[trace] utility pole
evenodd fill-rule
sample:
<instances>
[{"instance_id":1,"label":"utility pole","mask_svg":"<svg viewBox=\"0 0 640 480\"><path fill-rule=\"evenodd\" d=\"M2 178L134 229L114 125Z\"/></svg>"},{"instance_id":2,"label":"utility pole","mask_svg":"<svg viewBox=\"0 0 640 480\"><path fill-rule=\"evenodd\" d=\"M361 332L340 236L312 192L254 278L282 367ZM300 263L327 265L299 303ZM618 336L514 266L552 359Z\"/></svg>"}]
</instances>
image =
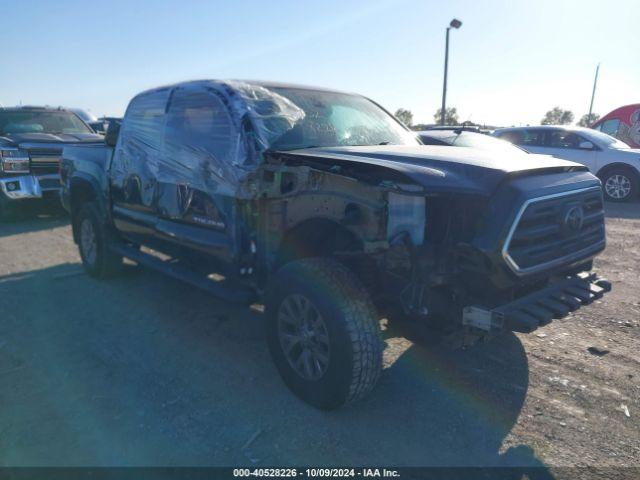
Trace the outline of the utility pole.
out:
<instances>
[{"instance_id":1,"label":"utility pole","mask_svg":"<svg viewBox=\"0 0 640 480\"><path fill-rule=\"evenodd\" d=\"M590 105L588 115L589 122L591 122L591 117L595 94L599 71L600 63L598 63L596 70L593 87Z\"/></svg>"},{"instance_id":2,"label":"utility pole","mask_svg":"<svg viewBox=\"0 0 640 480\"><path fill-rule=\"evenodd\" d=\"M463 23L459 20L454 18L446 29L445 56L443 89L442 100L441 113L440 124L444 126L445 125L446 103L447 84L448 70L448 63L449 41L449 32L452 27L458 29Z\"/></svg>"}]
</instances>

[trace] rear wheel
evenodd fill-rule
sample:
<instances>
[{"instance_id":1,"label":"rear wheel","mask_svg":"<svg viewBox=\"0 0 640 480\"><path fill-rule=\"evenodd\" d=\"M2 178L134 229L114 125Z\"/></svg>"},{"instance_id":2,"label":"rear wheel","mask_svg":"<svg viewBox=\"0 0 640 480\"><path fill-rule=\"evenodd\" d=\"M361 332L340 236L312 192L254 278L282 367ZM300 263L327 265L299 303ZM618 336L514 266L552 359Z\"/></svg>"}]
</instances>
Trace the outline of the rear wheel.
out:
<instances>
[{"instance_id":1,"label":"rear wheel","mask_svg":"<svg viewBox=\"0 0 640 480\"><path fill-rule=\"evenodd\" d=\"M622 202L629 201L637 196L638 190L638 179L634 172L622 167L615 167L605 172L601 177L603 185L603 190L606 200L617 202Z\"/></svg>"},{"instance_id":2,"label":"rear wheel","mask_svg":"<svg viewBox=\"0 0 640 480\"><path fill-rule=\"evenodd\" d=\"M333 260L316 258L292 262L284 266L277 275L267 296L266 307L269 348L277 368L288 387L305 402L322 409L333 409L362 398L374 388L382 368L382 344L377 314L366 290L354 274L341 264Z\"/></svg>"},{"instance_id":3,"label":"rear wheel","mask_svg":"<svg viewBox=\"0 0 640 480\"><path fill-rule=\"evenodd\" d=\"M78 244L83 266L89 275L99 278L103 278L111 276L118 272L122 265L122 257L112 252L109 247L113 240L113 236L108 225L104 221L97 207L94 203L88 203L82 206L75 220L75 226L78 238Z\"/></svg>"}]
</instances>

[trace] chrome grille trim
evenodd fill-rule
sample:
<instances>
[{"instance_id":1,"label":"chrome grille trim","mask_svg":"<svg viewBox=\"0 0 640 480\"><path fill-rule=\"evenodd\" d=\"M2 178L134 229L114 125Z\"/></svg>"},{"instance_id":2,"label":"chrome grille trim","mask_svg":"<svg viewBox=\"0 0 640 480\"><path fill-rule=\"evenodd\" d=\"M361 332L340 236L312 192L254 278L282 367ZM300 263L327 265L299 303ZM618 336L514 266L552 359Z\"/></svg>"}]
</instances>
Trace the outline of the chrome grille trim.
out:
<instances>
[{"instance_id":1,"label":"chrome grille trim","mask_svg":"<svg viewBox=\"0 0 640 480\"><path fill-rule=\"evenodd\" d=\"M58 172L61 159L61 154L59 151L50 153L38 152L30 152L30 165L31 171L35 174L41 174L56 173Z\"/></svg>"},{"instance_id":2,"label":"chrome grille trim","mask_svg":"<svg viewBox=\"0 0 640 480\"><path fill-rule=\"evenodd\" d=\"M569 264L575 261L585 258L600 251L606 244L605 230L603 217L602 224L603 235L601 240L579 251L545 262L528 267L521 268L509 253L509 248L515 233L525 212L530 205L548 200L576 195L582 194L588 192L601 192L601 187L597 186L563 192L534 198L524 202L517 214L511 226L504 243L502 250L502 254L503 258L511 270L519 276L534 273L563 264Z\"/></svg>"}]
</instances>

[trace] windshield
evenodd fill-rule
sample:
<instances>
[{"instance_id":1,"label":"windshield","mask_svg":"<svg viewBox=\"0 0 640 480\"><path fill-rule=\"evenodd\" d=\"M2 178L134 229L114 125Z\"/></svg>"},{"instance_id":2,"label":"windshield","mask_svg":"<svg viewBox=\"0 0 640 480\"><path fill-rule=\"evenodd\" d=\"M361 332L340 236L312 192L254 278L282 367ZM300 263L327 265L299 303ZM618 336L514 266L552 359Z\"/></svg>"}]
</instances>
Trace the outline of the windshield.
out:
<instances>
[{"instance_id":1,"label":"windshield","mask_svg":"<svg viewBox=\"0 0 640 480\"><path fill-rule=\"evenodd\" d=\"M462 147L469 147L493 151L509 153L527 154L527 152L516 146L506 141L480 133L466 132L463 131L458 134L456 134L437 136L438 139L450 145Z\"/></svg>"},{"instance_id":2,"label":"windshield","mask_svg":"<svg viewBox=\"0 0 640 480\"><path fill-rule=\"evenodd\" d=\"M86 123L96 122L97 118L93 115L86 111L81 109L76 109L74 108L69 110L74 113L78 116Z\"/></svg>"},{"instance_id":3,"label":"windshield","mask_svg":"<svg viewBox=\"0 0 640 480\"><path fill-rule=\"evenodd\" d=\"M594 130L585 130L583 132L585 136L608 148L619 149L628 149L631 147L629 145L618 139L607 134Z\"/></svg>"},{"instance_id":4,"label":"windshield","mask_svg":"<svg viewBox=\"0 0 640 480\"><path fill-rule=\"evenodd\" d=\"M268 89L288 99L305 114L276 139L271 141L270 148L280 150L287 150L303 148L343 146L379 145L393 144L398 145L420 145L415 137L397 122L394 118L373 102L361 96L332 92L317 91L304 89L276 87ZM271 121L278 121L275 116Z\"/></svg>"},{"instance_id":5,"label":"windshield","mask_svg":"<svg viewBox=\"0 0 640 480\"><path fill-rule=\"evenodd\" d=\"M24 133L74 134L79 133L92 133L89 127L85 124L73 113L62 111L0 111L0 135Z\"/></svg>"}]
</instances>

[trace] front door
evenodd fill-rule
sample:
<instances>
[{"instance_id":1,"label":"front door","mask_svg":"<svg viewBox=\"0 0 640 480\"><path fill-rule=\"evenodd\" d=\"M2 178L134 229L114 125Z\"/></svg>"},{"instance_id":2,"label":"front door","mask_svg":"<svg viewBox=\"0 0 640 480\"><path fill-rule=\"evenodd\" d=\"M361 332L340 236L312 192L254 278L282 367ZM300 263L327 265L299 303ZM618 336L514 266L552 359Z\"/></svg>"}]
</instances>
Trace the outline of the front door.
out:
<instances>
[{"instance_id":1,"label":"front door","mask_svg":"<svg viewBox=\"0 0 640 480\"><path fill-rule=\"evenodd\" d=\"M232 259L235 253L236 211L235 197L238 185L238 170L234 164L241 160L241 137L223 100L216 91L200 86L183 86L173 90L168 106L162 158L157 175L157 233L164 241L210 255L226 262Z\"/></svg>"},{"instance_id":2,"label":"front door","mask_svg":"<svg viewBox=\"0 0 640 480\"><path fill-rule=\"evenodd\" d=\"M538 153L546 153L555 156L555 157L580 163L588 167L592 173L597 172L597 148L593 143L591 148L580 148L580 145L586 142L591 142L574 131L561 129L547 130L544 146L540 148Z\"/></svg>"}]
</instances>

